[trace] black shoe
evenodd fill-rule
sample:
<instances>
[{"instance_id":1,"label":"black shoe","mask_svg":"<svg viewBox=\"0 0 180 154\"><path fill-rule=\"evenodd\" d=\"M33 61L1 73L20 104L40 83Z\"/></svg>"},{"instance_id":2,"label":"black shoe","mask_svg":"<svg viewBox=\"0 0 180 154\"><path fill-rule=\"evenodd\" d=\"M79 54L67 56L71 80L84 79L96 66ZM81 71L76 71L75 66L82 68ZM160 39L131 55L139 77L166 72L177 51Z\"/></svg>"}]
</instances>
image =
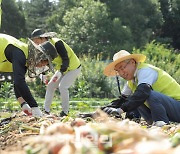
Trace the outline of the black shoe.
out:
<instances>
[{"instance_id":1,"label":"black shoe","mask_svg":"<svg viewBox=\"0 0 180 154\"><path fill-rule=\"evenodd\" d=\"M45 114L50 115L50 112L44 111Z\"/></svg>"},{"instance_id":2,"label":"black shoe","mask_svg":"<svg viewBox=\"0 0 180 154\"><path fill-rule=\"evenodd\" d=\"M49 112L44 109L42 110L45 115L50 115L50 110Z\"/></svg>"},{"instance_id":3,"label":"black shoe","mask_svg":"<svg viewBox=\"0 0 180 154\"><path fill-rule=\"evenodd\" d=\"M61 111L60 113L60 117L62 117L67 116L66 112L65 114L64 111Z\"/></svg>"}]
</instances>

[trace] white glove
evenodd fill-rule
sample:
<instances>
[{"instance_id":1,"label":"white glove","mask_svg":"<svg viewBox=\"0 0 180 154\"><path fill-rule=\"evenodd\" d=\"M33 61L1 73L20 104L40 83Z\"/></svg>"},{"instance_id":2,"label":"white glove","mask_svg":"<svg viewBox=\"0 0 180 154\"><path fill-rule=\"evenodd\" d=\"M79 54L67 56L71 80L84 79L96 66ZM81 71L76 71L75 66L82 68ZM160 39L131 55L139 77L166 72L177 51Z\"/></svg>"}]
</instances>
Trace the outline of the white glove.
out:
<instances>
[{"instance_id":1,"label":"white glove","mask_svg":"<svg viewBox=\"0 0 180 154\"><path fill-rule=\"evenodd\" d=\"M46 75L40 74L39 77L43 83L47 85L48 84L48 80Z\"/></svg>"},{"instance_id":2,"label":"white glove","mask_svg":"<svg viewBox=\"0 0 180 154\"><path fill-rule=\"evenodd\" d=\"M152 126L162 127L163 126L168 124L163 121L155 121L157 122L153 122Z\"/></svg>"},{"instance_id":3,"label":"white glove","mask_svg":"<svg viewBox=\"0 0 180 154\"><path fill-rule=\"evenodd\" d=\"M56 71L54 75L52 77L50 81L51 83L52 81L55 82L62 76L62 73L59 71Z\"/></svg>"},{"instance_id":4,"label":"white glove","mask_svg":"<svg viewBox=\"0 0 180 154\"><path fill-rule=\"evenodd\" d=\"M110 115L117 115L117 114L121 115L124 111L120 108L117 108L107 107L103 109L103 111Z\"/></svg>"},{"instance_id":5,"label":"white glove","mask_svg":"<svg viewBox=\"0 0 180 154\"><path fill-rule=\"evenodd\" d=\"M40 107L32 107L32 116L35 117L41 117L42 115L42 113L40 109L38 108Z\"/></svg>"},{"instance_id":6,"label":"white glove","mask_svg":"<svg viewBox=\"0 0 180 154\"><path fill-rule=\"evenodd\" d=\"M27 102L23 102L21 105L22 111L29 116L33 115L32 114L32 110L30 106L29 106Z\"/></svg>"}]
</instances>

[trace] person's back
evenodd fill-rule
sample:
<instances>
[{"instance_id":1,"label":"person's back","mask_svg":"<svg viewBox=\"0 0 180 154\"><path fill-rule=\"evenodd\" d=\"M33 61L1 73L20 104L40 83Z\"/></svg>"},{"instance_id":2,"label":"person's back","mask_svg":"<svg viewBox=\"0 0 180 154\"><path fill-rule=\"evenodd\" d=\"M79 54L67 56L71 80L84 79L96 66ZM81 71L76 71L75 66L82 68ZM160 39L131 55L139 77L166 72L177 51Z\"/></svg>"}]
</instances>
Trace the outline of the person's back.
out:
<instances>
[{"instance_id":1,"label":"person's back","mask_svg":"<svg viewBox=\"0 0 180 154\"><path fill-rule=\"evenodd\" d=\"M25 54L26 56L28 52L28 46L27 44L20 41L14 37L6 34L0 33L0 72L10 72L14 71L12 69L12 63L8 60L8 56L9 57L11 56L11 52L16 48L20 48Z\"/></svg>"},{"instance_id":2,"label":"person's back","mask_svg":"<svg viewBox=\"0 0 180 154\"><path fill-rule=\"evenodd\" d=\"M30 70L29 68L33 68L32 70L35 70L35 67L40 67L44 66L48 64L48 59L53 59L48 53L50 52L49 47L51 50L51 52L55 52L56 54L56 51L54 47L50 42L46 42L43 44L39 46L33 44L31 40L29 40L29 45L20 41L14 37L6 34L0 34L0 72L13 72L13 77L14 89L15 95L21 106L23 111L28 115L37 116L42 116L42 114L35 99L33 97L26 83L25 79L25 75L28 69L28 73ZM34 64L36 65L31 65L31 63L27 63L27 61L29 61L33 58L29 55L35 56L33 55L38 55L39 52L41 54L40 55L34 58ZM47 44L50 46L47 48ZM37 73L35 72L31 72L35 74ZM35 54L30 54L33 52ZM28 47L31 46L31 48Z\"/></svg>"}]
</instances>

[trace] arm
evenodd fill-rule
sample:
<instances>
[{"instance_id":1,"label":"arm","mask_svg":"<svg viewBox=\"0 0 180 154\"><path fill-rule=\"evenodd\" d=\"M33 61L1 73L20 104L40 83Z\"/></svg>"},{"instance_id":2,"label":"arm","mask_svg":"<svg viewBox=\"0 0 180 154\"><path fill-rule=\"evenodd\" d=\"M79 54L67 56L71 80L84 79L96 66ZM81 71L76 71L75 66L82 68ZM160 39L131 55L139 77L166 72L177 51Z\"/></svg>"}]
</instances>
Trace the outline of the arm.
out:
<instances>
[{"instance_id":1,"label":"arm","mask_svg":"<svg viewBox=\"0 0 180 154\"><path fill-rule=\"evenodd\" d=\"M59 55L60 55L62 59L62 63L61 67L60 72L62 72L62 73L66 71L69 65L69 60L68 53L62 41L59 41L55 43L55 46Z\"/></svg>"},{"instance_id":2,"label":"arm","mask_svg":"<svg viewBox=\"0 0 180 154\"><path fill-rule=\"evenodd\" d=\"M119 99L114 100L109 104L100 108L103 110L106 106L107 107L120 108L122 104L126 102L128 97L129 97L130 94L131 96L132 91L131 90L128 86L127 83L126 83L123 88L121 93L122 93L120 97L119 95Z\"/></svg>"},{"instance_id":3,"label":"arm","mask_svg":"<svg viewBox=\"0 0 180 154\"><path fill-rule=\"evenodd\" d=\"M152 89L151 90L151 86L145 83L141 83L141 85L140 83L132 96L128 97L128 101L126 101L123 105L122 103L121 109L126 112L131 111L135 109L145 102L149 96Z\"/></svg>"},{"instance_id":4,"label":"arm","mask_svg":"<svg viewBox=\"0 0 180 154\"><path fill-rule=\"evenodd\" d=\"M120 108L124 102L125 103L127 101L125 95L124 97L123 95L119 97L119 99L114 100L109 104L105 106L102 106L100 109L102 110L108 107L116 108Z\"/></svg>"},{"instance_id":5,"label":"arm","mask_svg":"<svg viewBox=\"0 0 180 154\"><path fill-rule=\"evenodd\" d=\"M138 71L137 74L138 84L137 88L134 93L122 107L123 110L126 111L130 111L136 108L145 102L149 96L152 89L152 87L151 87L156 80L157 80L158 76L158 75L157 71L149 67L145 68L143 68Z\"/></svg>"},{"instance_id":6,"label":"arm","mask_svg":"<svg viewBox=\"0 0 180 154\"><path fill-rule=\"evenodd\" d=\"M37 103L33 97L25 81L25 74L27 69L25 65L26 63L26 59L24 53L19 49L14 47L13 51L12 52L11 63L12 61L13 71L14 81L15 93L17 98L21 97L28 103L30 107L36 107L38 106Z\"/></svg>"}]
</instances>

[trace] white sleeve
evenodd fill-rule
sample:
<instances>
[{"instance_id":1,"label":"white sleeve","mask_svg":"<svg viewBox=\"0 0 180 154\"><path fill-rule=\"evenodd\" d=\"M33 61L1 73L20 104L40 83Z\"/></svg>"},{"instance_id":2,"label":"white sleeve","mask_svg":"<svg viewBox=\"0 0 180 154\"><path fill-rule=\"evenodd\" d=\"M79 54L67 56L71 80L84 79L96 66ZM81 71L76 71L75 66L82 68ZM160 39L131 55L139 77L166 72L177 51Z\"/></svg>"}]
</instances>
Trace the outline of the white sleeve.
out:
<instances>
[{"instance_id":1,"label":"white sleeve","mask_svg":"<svg viewBox=\"0 0 180 154\"><path fill-rule=\"evenodd\" d=\"M158 72L152 68L148 67L149 68L143 68L139 70L138 71L137 73L138 85L142 83L146 83L152 86L155 81L156 83L156 81L158 77Z\"/></svg>"},{"instance_id":2,"label":"white sleeve","mask_svg":"<svg viewBox=\"0 0 180 154\"><path fill-rule=\"evenodd\" d=\"M128 96L132 94L132 92L127 83L126 83L123 88L121 92L122 94L123 95Z\"/></svg>"}]
</instances>

